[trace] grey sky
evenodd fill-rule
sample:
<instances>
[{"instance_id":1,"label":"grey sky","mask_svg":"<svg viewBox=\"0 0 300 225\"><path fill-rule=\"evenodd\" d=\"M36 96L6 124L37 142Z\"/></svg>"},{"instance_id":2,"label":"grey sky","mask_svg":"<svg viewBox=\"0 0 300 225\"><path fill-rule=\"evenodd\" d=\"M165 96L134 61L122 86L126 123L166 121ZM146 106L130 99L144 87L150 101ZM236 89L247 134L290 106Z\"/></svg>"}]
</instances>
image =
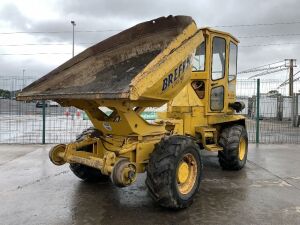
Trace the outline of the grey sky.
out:
<instances>
[{"instance_id":1,"label":"grey sky","mask_svg":"<svg viewBox=\"0 0 300 225\"><path fill-rule=\"evenodd\" d=\"M60 1L56 0L48 1L29 0L25 1L17 0L0 0L0 32L11 32L20 31L33 32L37 31L46 32L51 31L66 32L61 33L5 34L0 34L0 54L10 54L46 52L53 53L69 53L69 55L32 55L28 56L8 55L0 55L0 75L11 76L22 75L22 69L26 69L26 75L35 76L42 76L71 57L72 27L69 20L75 20L77 24L76 30L121 30L143 21L169 15L188 15L193 17L199 27L221 25L252 24L258 24L288 22L300 22L300 15L298 11L300 7L300 1L294 0L268 0L262 1L258 0L246 1L236 0L186 1L170 0L150 1L134 0L130 1L98 0L68 0ZM278 36L266 38L240 38L239 59L239 70L245 69L289 58L299 58L300 52L300 35ZM300 34L300 27L300 23L287 25L239 27L218 27L217 29L227 31L238 37L261 36L289 34ZM116 31L105 31L107 32L76 33L76 41L75 54L90 46L79 43L95 43L118 32ZM2 46L6 45L23 44L26 43L57 43L61 45L35 46ZM242 47L242 46L270 44L299 43L299 44L260 46L254 47ZM286 71L270 76L274 78L286 78Z\"/></svg>"}]
</instances>

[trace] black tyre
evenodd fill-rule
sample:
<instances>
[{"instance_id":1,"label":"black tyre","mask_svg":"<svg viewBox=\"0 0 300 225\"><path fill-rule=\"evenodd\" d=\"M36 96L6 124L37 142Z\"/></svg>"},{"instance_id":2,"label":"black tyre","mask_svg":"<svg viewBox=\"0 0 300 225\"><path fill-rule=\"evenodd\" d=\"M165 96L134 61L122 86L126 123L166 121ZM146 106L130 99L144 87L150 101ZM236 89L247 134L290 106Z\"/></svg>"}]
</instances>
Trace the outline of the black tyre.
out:
<instances>
[{"instance_id":1,"label":"black tyre","mask_svg":"<svg viewBox=\"0 0 300 225\"><path fill-rule=\"evenodd\" d=\"M76 163L70 163L70 168L73 173L79 178L85 181L90 182L106 182L109 180L109 176L105 175L102 174L100 170L84 165ZM101 135L100 131L92 127L85 130L79 135L76 137L76 141L81 141L87 137L88 136L97 137ZM80 151L85 151L89 152L91 150L86 147L80 149Z\"/></svg>"},{"instance_id":2,"label":"black tyre","mask_svg":"<svg viewBox=\"0 0 300 225\"><path fill-rule=\"evenodd\" d=\"M178 209L187 207L192 204L194 198L199 189L202 173L202 163L200 155L200 148L192 139L184 136L171 136L161 140L156 146L150 158L147 168L147 175L146 184L152 198L160 205L164 207Z\"/></svg>"},{"instance_id":3,"label":"black tyre","mask_svg":"<svg viewBox=\"0 0 300 225\"><path fill-rule=\"evenodd\" d=\"M244 126L238 125L232 125L232 126L224 128L221 132L219 141L219 145L223 147L223 151L219 151L218 154L220 166L225 170L238 170L242 169L245 165L247 160L248 146L248 139L247 132Z\"/></svg>"}]
</instances>

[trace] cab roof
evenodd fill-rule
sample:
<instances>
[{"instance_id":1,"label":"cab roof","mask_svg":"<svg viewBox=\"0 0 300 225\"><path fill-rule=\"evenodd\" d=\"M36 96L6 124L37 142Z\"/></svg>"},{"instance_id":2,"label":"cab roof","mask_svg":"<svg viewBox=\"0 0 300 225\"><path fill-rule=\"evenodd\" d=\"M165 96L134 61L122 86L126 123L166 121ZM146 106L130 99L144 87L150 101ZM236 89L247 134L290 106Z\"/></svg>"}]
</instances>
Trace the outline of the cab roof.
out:
<instances>
[{"instance_id":1,"label":"cab roof","mask_svg":"<svg viewBox=\"0 0 300 225\"><path fill-rule=\"evenodd\" d=\"M222 35L228 36L236 42L239 43L239 40L237 38L230 34L230 33L218 30L208 27L205 27L198 29L201 30L205 33L205 31L206 31L219 34Z\"/></svg>"}]
</instances>

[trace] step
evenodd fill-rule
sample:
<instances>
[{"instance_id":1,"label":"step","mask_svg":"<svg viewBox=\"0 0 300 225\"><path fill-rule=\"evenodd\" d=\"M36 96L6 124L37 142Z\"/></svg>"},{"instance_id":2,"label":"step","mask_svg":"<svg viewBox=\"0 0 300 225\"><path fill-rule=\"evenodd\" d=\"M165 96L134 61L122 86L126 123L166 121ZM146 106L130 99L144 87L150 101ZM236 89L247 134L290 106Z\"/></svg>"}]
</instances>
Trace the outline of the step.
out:
<instances>
[{"instance_id":1,"label":"step","mask_svg":"<svg viewBox=\"0 0 300 225\"><path fill-rule=\"evenodd\" d=\"M209 145L205 145L204 148L209 151L221 151L224 149L220 146L215 144L207 144Z\"/></svg>"}]
</instances>

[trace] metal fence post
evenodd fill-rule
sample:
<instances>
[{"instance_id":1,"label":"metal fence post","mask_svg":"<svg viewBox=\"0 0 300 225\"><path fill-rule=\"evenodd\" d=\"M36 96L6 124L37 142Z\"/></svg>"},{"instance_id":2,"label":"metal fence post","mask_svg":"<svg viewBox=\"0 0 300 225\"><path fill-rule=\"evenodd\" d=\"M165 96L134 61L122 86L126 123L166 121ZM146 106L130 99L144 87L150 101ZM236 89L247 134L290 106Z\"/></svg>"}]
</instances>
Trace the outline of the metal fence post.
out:
<instances>
[{"instance_id":1,"label":"metal fence post","mask_svg":"<svg viewBox=\"0 0 300 225\"><path fill-rule=\"evenodd\" d=\"M260 79L257 79L257 86L256 107L256 142L258 145L259 141L259 127L260 111Z\"/></svg>"},{"instance_id":2,"label":"metal fence post","mask_svg":"<svg viewBox=\"0 0 300 225\"><path fill-rule=\"evenodd\" d=\"M298 111L299 105L299 98L300 94L294 94L294 127L298 127L299 125L299 109Z\"/></svg>"},{"instance_id":3,"label":"metal fence post","mask_svg":"<svg viewBox=\"0 0 300 225\"><path fill-rule=\"evenodd\" d=\"M46 107L45 100L41 101L43 102L42 113L42 119L43 117L42 124L42 144L45 144L45 129L46 125L45 127L46 118L45 111L46 111Z\"/></svg>"}]
</instances>

